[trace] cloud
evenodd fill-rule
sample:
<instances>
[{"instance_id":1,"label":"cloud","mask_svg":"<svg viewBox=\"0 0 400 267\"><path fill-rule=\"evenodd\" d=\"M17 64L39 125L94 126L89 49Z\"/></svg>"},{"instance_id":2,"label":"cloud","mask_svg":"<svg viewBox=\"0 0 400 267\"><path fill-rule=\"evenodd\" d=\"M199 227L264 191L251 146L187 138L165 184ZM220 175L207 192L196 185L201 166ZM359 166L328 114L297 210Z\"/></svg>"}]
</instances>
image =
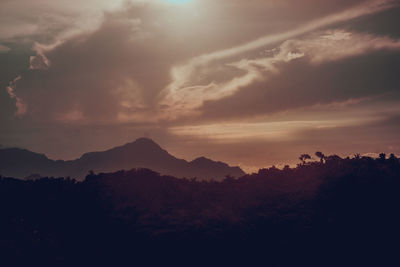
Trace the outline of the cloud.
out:
<instances>
[{"instance_id":1,"label":"cloud","mask_svg":"<svg viewBox=\"0 0 400 267\"><path fill-rule=\"evenodd\" d=\"M393 79L392 69L383 62L372 61L365 63L373 69L368 70L388 77L371 76L365 70L352 68L351 73L356 76L360 80L359 84L352 82L356 77L348 77L348 85L336 81L342 75L346 75L339 68L348 68L344 62L343 67L339 67L343 61L351 61L358 62L357 57L361 57L381 51L400 51L400 41L383 36L378 36L349 32L345 30L329 30L322 32L315 32L300 39L287 40L278 47L266 52L267 56L250 59L242 59L236 62L220 63L226 76L232 78L219 82L214 80L204 85L200 83L184 87L165 98L171 105L172 112L167 114L173 118L184 115L200 116L203 112L207 116L214 113L221 117L244 116L252 114L260 106L260 114L298 107L304 105L311 105L333 101L345 101L351 98L358 98L371 95L370 91L366 90L365 95L359 94L363 91L354 94L355 86L362 86L366 89L372 86L377 94L383 91L393 90L393 85L382 88L375 83L378 78L384 84L387 78L397 84ZM323 91L319 90L323 82L313 74L319 74L331 83L326 85ZM296 96L297 93L297 101L293 103L288 102L287 95ZM335 87L343 86L339 90L346 90L347 94L335 93ZM216 70L216 65L210 65L210 71ZM371 84L364 84L363 81L372 79ZM293 81L299 78L302 80L297 84ZM291 77L292 81L288 81L286 77ZM231 69L236 69L235 73ZM221 112L224 108L226 112Z\"/></svg>"},{"instance_id":2,"label":"cloud","mask_svg":"<svg viewBox=\"0 0 400 267\"><path fill-rule=\"evenodd\" d=\"M242 88L234 95L218 100L204 102L200 109L203 119L218 120L250 117L281 112L316 105L325 105L335 102L343 102L353 99L361 99L398 91L398 80L396 71L400 66L400 53L383 50L337 61L331 61L316 65L310 61L310 58L303 57L293 61L279 65L279 72L273 74L269 73L264 74L266 78L252 83Z\"/></svg>"},{"instance_id":3,"label":"cloud","mask_svg":"<svg viewBox=\"0 0 400 267\"><path fill-rule=\"evenodd\" d=\"M21 78L21 76L19 76L10 82L8 87L6 89L11 99L15 99L16 103L16 109L15 116L20 117L22 117L27 111L28 106L27 105L21 98L16 95L15 90L17 83Z\"/></svg>"},{"instance_id":4,"label":"cloud","mask_svg":"<svg viewBox=\"0 0 400 267\"><path fill-rule=\"evenodd\" d=\"M203 80L201 84L196 83L199 73L205 73L204 77L215 71L215 66L221 67L226 69L233 66L243 69L239 64L231 61L241 57L246 59L251 51L258 50L269 46L319 29L323 27L382 11L397 5L394 1L377 0L375 1L367 1L361 4L343 11L323 17L307 23L299 27L280 33L265 36L239 46L235 46L230 48L195 57L181 65L174 66L171 71L173 82L166 88L162 94L161 106L171 106L172 110L178 108L176 113L181 114L184 109L188 115L198 114L190 110L200 106L205 101L214 100L233 95L241 87L257 79L259 75L255 74L257 67L252 65L255 60L250 60L250 64L246 65L246 74L240 77L234 76L228 83L222 84L217 84L212 80ZM290 52L286 58L291 60L300 56L301 53ZM385 40L378 45L384 46L390 44L390 40ZM271 63L278 60L268 58L268 66L273 67ZM174 112L170 112L172 118Z\"/></svg>"},{"instance_id":5,"label":"cloud","mask_svg":"<svg viewBox=\"0 0 400 267\"><path fill-rule=\"evenodd\" d=\"M240 140L266 140L271 142L274 141L287 141L295 139L298 131L313 129L334 128L348 126L353 126L364 123L371 118L356 118L350 119L346 119L332 120L304 120L290 121L260 122L233 122L213 124L198 125L190 126L191 125L172 127L168 130L173 134L180 136L185 136L200 137L203 139L208 139L223 143L240 142Z\"/></svg>"},{"instance_id":6,"label":"cloud","mask_svg":"<svg viewBox=\"0 0 400 267\"><path fill-rule=\"evenodd\" d=\"M123 0L108 1L104 0L92 0L81 2L61 0L57 1L45 0L37 0L33 2L25 0L2 0L0 4L0 40L6 40L22 38L30 38L49 43L60 38L66 38L71 35L95 29L100 24L103 10L111 10L121 5Z\"/></svg>"},{"instance_id":7,"label":"cloud","mask_svg":"<svg viewBox=\"0 0 400 267\"><path fill-rule=\"evenodd\" d=\"M214 52L210 46L186 47L182 37L193 43L200 39L204 29L200 27L198 31L187 31L169 17L162 14L176 14L176 18L180 17L191 20L192 9L172 10L170 6L159 5L154 1L149 4L141 3L126 4L123 9L106 12L100 25L95 31L84 31L50 44L34 43L33 49L36 55L30 56L30 71L23 73L23 80L19 82L18 93L28 103L32 103L29 116L70 123L82 123L116 121L123 122L139 122L151 118L154 123L163 120L175 120L184 116L209 117L216 110L214 102L219 103L229 102L230 97L241 96L243 92L255 91L247 88L268 85L270 79L274 80L294 62L300 60L305 64L321 64L384 49L397 49L399 45L398 41L385 37L340 30L314 31L317 29L347 20L388 9L395 4L391 1L368 1L309 22L286 32L265 36L242 45ZM237 9L256 4L252 2L242 6L237 2L221 2L220 6ZM245 115L257 110L257 100L254 106L239 112ZM302 105L315 104L312 97ZM209 43L218 46L218 39L211 39ZM289 6L289 2L282 3L278 7ZM243 104L252 97L243 97ZM203 52L207 52L201 56L190 57ZM265 110L273 111L275 104ZM235 112L231 112L227 117L232 117ZM339 98L330 100L347 101ZM295 36L300 36L295 39L287 39ZM178 62L187 62L181 66ZM285 101L279 104L284 106ZM225 109L229 109L230 103Z\"/></svg>"},{"instance_id":8,"label":"cloud","mask_svg":"<svg viewBox=\"0 0 400 267\"><path fill-rule=\"evenodd\" d=\"M30 70L23 74L23 79L19 84L18 92L32 107L29 112L31 116L63 121L83 122L116 120L121 122L147 120L151 117L155 122L166 119L171 120L187 114L199 115L198 109L204 101L218 100L233 95L237 90L261 79L260 72L261 59L246 62L247 57L243 54L284 40L290 37L297 36L331 24L387 9L394 4L390 1L370 1L334 14L305 23L300 27L278 34L269 35L239 46L232 46L230 41L227 45L233 48L216 50L223 32L213 32L208 45L186 46L187 41L195 44L209 34L210 27L202 26L198 22L210 15L205 15L210 8L199 4L194 4L190 7L173 8L168 5L162 5L157 1L126 3L122 9L104 12L102 20L95 16L100 9L92 9L88 14L94 17L90 31L84 27L76 32L74 23L64 27L63 23L55 23L60 30L42 30L47 34L51 32L52 41L34 42L33 50L37 54L30 57ZM244 6L236 2L207 3L212 7L227 7L232 10L237 10ZM81 13L74 8L62 16L81 20ZM302 54L291 51L286 56L289 61L299 58ZM42 1L47 10L58 9L63 5L54 6L48 1ZM99 8L111 10L112 7L102 2ZM246 5L254 7L258 5L265 6L257 1ZM21 5L21 2L7 2L6 5ZM189 31L184 26L187 22L194 28ZM273 4L264 5L270 9L277 8ZM269 64L272 72L275 68L274 64ZM267 61L280 61L276 57ZM237 62L238 56L246 59ZM199 11L205 17L198 18ZM93 106L92 102L97 102L97 109ZM81 116L69 116L77 113ZM180 65L181 61L189 64ZM51 109L51 114L45 111ZM290 4L284 3L285 8Z\"/></svg>"},{"instance_id":9,"label":"cloud","mask_svg":"<svg viewBox=\"0 0 400 267\"><path fill-rule=\"evenodd\" d=\"M343 30L331 30L315 38L302 40L294 40L285 42L281 48L284 52L289 51L288 54L293 53L301 54L309 57L311 62L315 64L319 64L331 61L338 61L348 57L352 57L378 50L400 50L400 40L393 39L385 36L375 36L368 34L364 34L354 33Z\"/></svg>"},{"instance_id":10,"label":"cloud","mask_svg":"<svg viewBox=\"0 0 400 267\"><path fill-rule=\"evenodd\" d=\"M46 69L50 67L51 62L50 61L45 55L46 50L50 49L42 45L36 44L35 45L33 49L36 53L36 55L34 56L30 56L29 62L30 64L29 69L32 70Z\"/></svg>"},{"instance_id":11,"label":"cloud","mask_svg":"<svg viewBox=\"0 0 400 267\"><path fill-rule=\"evenodd\" d=\"M10 48L6 46L0 44L0 53L5 52L11 51L10 50Z\"/></svg>"},{"instance_id":12,"label":"cloud","mask_svg":"<svg viewBox=\"0 0 400 267\"><path fill-rule=\"evenodd\" d=\"M46 45L35 43L33 48L35 55L31 56L29 70L24 71L16 89L21 96L31 107L28 114L31 118L66 123L96 123L137 121L146 121L150 118L156 118L153 107L157 94L170 82L169 67L187 55L188 51L177 46L181 41L173 36L164 35L168 24L168 18L157 18L161 24L154 22L153 6L135 4L118 11L105 13L103 21L99 28L92 32L79 34L54 44ZM176 55L177 50L182 53Z\"/></svg>"}]
</instances>

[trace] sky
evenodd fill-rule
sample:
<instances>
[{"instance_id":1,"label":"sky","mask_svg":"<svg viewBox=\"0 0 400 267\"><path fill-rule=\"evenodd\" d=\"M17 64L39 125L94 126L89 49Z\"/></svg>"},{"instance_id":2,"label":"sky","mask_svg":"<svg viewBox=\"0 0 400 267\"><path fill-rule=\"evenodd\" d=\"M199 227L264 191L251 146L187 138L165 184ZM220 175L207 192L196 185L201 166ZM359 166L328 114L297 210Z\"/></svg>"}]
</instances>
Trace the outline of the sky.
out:
<instances>
[{"instance_id":1,"label":"sky","mask_svg":"<svg viewBox=\"0 0 400 267\"><path fill-rule=\"evenodd\" d=\"M347 156L357 153L373 155L380 152L400 154L400 0L135 0L88 0L83 2L74 0L1 0L0 5L0 146L5 147L19 147L42 153L53 159L74 159L89 151L100 151L130 142L142 136L151 138L175 156L189 160L203 156L237 165L250 172L262 167L297 163L299 154L319 152Z\"/></svg>"}]
</instances>

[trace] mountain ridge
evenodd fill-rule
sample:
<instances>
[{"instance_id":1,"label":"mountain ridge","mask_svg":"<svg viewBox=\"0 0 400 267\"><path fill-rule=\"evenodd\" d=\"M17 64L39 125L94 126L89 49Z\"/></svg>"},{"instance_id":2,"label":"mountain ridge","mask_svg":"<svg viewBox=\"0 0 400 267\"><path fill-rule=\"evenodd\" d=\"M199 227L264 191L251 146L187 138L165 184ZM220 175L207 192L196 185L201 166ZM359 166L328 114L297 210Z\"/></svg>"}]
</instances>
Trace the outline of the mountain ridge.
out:
<instances>
[{"instance_id":1,"label":"mountain ridge","mask_svg":"<svg viewBox=\"0 0 400 267\"><path fill-rule=\"evenodd\" d=\"M111 172L121 170L129 170L135 168L147 168L165 175L170 175L182 178L186 178L213 179L218 180L223 179L226 175L237 177L246 175L238 166L230 166L224 162L216 161L203 157L197 158L191 161L177 158L164 149L151 139L147 138L140 138L132 142L103 151L98 151L85 153L80 157L74 160L55 160L49 159L46 155L33 152L25 149L15 148L10 148L0 149L0 175L7 176L11 176L20 178L31 177L35 175L59 177L70 177L78 179L83 179L87 174L91 170L95 172Z\"/></svg>"}]
</instances>

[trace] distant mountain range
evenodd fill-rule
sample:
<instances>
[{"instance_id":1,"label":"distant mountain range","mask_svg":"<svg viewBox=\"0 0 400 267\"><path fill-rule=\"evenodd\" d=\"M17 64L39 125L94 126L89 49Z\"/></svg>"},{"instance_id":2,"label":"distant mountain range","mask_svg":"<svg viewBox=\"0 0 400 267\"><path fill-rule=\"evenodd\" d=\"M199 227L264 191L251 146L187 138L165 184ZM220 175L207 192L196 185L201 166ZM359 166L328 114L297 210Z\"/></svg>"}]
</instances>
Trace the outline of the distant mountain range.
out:
<instances>
[{"instance_id":1,"label":"distant mountain range","mask_svg":"<svg viewBox=\"0 0 400 267\"><path fill-rule=\"evenodd\" d=\"M165 175L170 175L178 177L209 179L214 179L219 180L228 175L235 177L239 177L246 174L238 167L232 167L222 162L216 162L203 157L198 158L190 162L174 157L152 140L147 138L140 138L133 142L101 152L93 152L84 154L81 158L75 160L67 161L59 160L55 161L47 158L44 154L35 153L27 150L15 148L8 148L0 149L0 175L21 178L45 176L50 177L69 177L77 179L83 179L88 173L91 170L95 172L112 172L120 170L129 170L135 168L147 168Z\"/></svg>"}]
</instances>

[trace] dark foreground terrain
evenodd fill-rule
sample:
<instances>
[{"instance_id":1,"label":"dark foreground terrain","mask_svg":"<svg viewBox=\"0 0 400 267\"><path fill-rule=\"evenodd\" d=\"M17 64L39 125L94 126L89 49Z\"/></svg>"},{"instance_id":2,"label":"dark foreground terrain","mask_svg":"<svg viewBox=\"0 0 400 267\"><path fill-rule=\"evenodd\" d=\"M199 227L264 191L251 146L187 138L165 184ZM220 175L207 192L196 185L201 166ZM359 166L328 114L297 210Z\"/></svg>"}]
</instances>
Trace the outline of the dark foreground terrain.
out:
<instances>
[{"instance_id":1,"label":"dark foreground terrain","mask_svg":"<svg viewBox=\"0 0 400 267\"><path fill-rule=\"evenodd\" d=\"M199 264L206 266L227 266L233 263L245 266L276 266L280 265L299 266L361 266L367 263L377 266L394 266L399 255L400 201L400 162L393 154L389 159L383 155L378 159L360 157L341 159L336 156L322 158L320 162L304 162L296 168L264 169L255 174L236 179L228 177L222 182L209 182L174 178L143 169L103 174L89 174L82 183L66 178L44 178L32 181L25 181L4 177L0 178L0 250L2 266L22 265L27 266L95 266L102 263L111 266L148 266L157 264L161 266L191 266Z\"/></svg>"}]
</instances>

